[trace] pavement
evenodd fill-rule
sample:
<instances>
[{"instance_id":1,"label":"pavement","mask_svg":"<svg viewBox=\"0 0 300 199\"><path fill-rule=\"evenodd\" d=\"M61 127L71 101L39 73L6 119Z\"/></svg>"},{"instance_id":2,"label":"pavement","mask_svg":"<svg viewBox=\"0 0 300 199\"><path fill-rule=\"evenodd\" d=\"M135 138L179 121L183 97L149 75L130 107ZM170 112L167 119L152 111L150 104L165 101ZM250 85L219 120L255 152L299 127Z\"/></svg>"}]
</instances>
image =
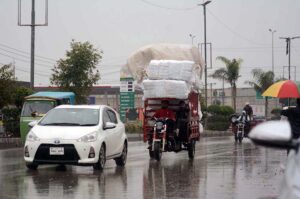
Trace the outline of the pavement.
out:
<instances>
[{"instance_id":1,"label":"pavement","mask_svg":"<svg viewBox=\"0 0 300 199\"><path fill-rule=\"evenodd\" d=\"M194 161L189 161L187 151L163 153L162 161L158 162L149 158L146 144L140 141L133 141L129 143L129 149L127 163L124 168L117 167L113 160L108 160L103 171L93 171L92 167L69 166L63 167L52 165L43 165L36 171L28 171L23 160L23 150L19 148L0 150L0 198L39 199L49 198L62 199L102 198L111 199L117 198L124 199L141 198L145 199L160 198L177 198L226 199L239 198L244 199L267 198L276 198L280 190L280 185L284 172L283 168L287 160L286 151L269 149L255 146L247 138L240 144L235 143L232 136L222 136L218 137L203 137L196 145L196 155Z\"/></svg>"}]
</instances>

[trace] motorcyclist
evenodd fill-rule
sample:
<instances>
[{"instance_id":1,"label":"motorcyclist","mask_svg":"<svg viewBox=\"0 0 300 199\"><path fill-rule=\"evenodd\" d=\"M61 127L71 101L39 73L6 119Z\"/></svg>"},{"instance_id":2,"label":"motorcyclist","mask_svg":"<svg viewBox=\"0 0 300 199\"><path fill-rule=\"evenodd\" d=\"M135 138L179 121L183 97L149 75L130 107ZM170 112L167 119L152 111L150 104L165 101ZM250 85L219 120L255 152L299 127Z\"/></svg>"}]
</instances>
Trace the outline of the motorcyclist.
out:
<instances>
[{"instance_id":1,"label":"motorcyclist","mask_svg":"<svg viewBox=\"0 0 300 199\"><path fill-rule=\"evenodd\" d=\"M190 111L188 106L184 101L180 101L179 104L179 108L176 113L176 132L178 137L181 138L184 136L187 130L187 128L189 117L189 111Z\"/></svg>"},{"instance_id":2,"label":"motorcyclist","mask_svg":"<svg viewBox=\"0 0 300 199\"><path fill-rule=\"evenodd\" d=\"M161 109L156 110L156 111L153 117L158 118L167 118L172 120L175 121L175 116L174 111L168 108L169 104L169 102L170 101L164 100L160 103L162 103Z\"/></svg>"},{"instance_id":3,"label":"motorcyclist","mask_svg":"<svg viewBox=\"0 0 300 199\"><path fill-rule=\"evenodd\" d=\"M166 123L167 125L167 134L169 135L173 134L175 121L175 114L173 110L168 108L169 105L169 101L168 100L164 100L160 103L162 103L161 109L156 110L155 115L154 113L153 117L158 118L167 119Z\"/></svg>"},{"instance_id":4,"label":"motorcyclist","mask_svg":"<svg viewBox=\"0 0 300 199\"><path fill-rule=\"evenodd\" d=\"M246 113L247 117L250 117L246 119L250 120L248 121L251 121L253 118L252 119L253 115L253 110L249 103L250 102L246 102L244 108L243 109Z\"/></svg>"}]
</instances>

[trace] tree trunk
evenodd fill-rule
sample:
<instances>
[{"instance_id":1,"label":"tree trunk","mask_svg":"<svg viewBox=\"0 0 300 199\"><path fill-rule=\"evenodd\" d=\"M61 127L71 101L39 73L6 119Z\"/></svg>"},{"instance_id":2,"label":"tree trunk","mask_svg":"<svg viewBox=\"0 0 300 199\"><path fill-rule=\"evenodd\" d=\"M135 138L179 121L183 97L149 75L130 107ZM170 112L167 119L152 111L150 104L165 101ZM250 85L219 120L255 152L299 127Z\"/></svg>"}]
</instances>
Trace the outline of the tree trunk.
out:
<instances>
[{"instance_id":1,"label":"tree trunk","mask_svg":"<svg viewBox=\"0 0 300 199\"><path fill-rule=\"evenodd\" d=\"M268 114L268 97L265 97L265 117L267 120Z\"/></svg>"},{"instance_id":2,"label":"tree trunk","mask_svg":"<svg viewBox=\"0 0 300 199\"><path fill-rule=\"evenodd\" d=\"M232 106L235 112L236 112L236 85L237 84L233 83L232 88Z\"/></svg>"}]
</instances>

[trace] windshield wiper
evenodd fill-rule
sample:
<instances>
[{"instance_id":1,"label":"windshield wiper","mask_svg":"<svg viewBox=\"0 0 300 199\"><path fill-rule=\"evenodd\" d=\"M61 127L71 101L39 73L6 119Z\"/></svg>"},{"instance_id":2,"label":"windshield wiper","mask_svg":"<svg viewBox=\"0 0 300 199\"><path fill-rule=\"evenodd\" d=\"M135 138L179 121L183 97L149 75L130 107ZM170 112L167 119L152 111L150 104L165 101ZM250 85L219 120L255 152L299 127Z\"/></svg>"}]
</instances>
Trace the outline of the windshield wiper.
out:
<instances>
[{"instance_id":1,"label":"windshield wiper","mask_svg":"<svg viewBox=\"0 0 300 199\"><path fill-rule=\"evenodd\" d=\"M80 124L78 123L41 123L41 125L48 126L52 126L50 125L57 126L61 126L59 125L64 126L80 126Z\"/></svg>"},{"instance_id":2,"label":"windshield wiper","mask_svg":"<svg viewBox=\"0 0 300 199\"><path fill-rule=\"evenodd\" d=\"M86 124L80 124L80 126L96 126L97 124L88 123Z\"/></svg>"}]
</instances>

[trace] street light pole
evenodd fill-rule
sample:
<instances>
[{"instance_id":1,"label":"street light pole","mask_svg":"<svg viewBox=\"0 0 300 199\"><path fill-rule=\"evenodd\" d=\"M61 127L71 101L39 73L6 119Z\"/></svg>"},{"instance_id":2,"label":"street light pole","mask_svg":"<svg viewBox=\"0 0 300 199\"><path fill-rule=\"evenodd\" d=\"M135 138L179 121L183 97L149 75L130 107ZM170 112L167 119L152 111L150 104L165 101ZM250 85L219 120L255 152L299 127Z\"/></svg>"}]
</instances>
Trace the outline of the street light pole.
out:
<instances>
[{"instance_id":1,"label":"street light pole","mask_svg":"<svg viewBox=\"0 0 300 199\"><path fill-rule=\"evenodd\" d=\"M196 35L189 34L189 36L191 37L192 47L193 45L193 41L196 36Z\"/></svg>"},{"instance_id":2,"label":"street light pole","mask_svg":"<svg viewBox=\"0 0 300 199\"><path fill-rule=\"evenodd\" d=\"M272 34L272 71L274 75L274 33L277 31L275 30L269 29L269 30Z\"/></svg>"},{"instance_id":3,"label":"street light pole","mask_svg":"<svg viewBox=\"0 0 300 199\"><path fill-rule=\"evenodd\" d=\"M35 60L34 62L35 54L34 56L35 52L35 0L32 0L32 4L31 19L31 50L31 62L30 79L30 85L31 89L34 89L34 68Z\"/></svg>"},{"instance_id":4,"label":"street light pole","mask_svg":"<svg viewBox=\"0 0 300 199\"><path fill-rule=\"evenodd\" d=\"M208 1L205 2L201 4L197 4L203 6L204 20L204 58L205 64L204 68L205 82L205 106L207 109L207 50L206 46L207 42L206 37L206 5L207 5L212 2L208 0Z\"/></svg>"},{"instance_id":5,"label":"street light pole","mask_svg":"<svg viewBox=\"0 0 300 199\"><path fill-rule=\"evenodd\" d=\"M285 39L286 41L286 55L287 53L289 57L288 58L288 77L290 81L291 78L290 70L291 64L291 40L295 39L299 39L300 37L300 36L296 36L298 37L280 37L280 39Z\"/></svg>"},{"instance_id":6,"label":"street light pole","mask_svg":"<svg viewBox=\"0 0 300 199\"><path fill-rule=\"evenodd\" d=\"M48 0L45 0L45 23L41 24L36 24L35 15L35 0L31 0L31 23L29 24L23 24L22 21L22 11L21 13L22 7L22 0L18 0L18 26L30 26L31 28L31 47L30 73L30 88L34 89L34 76L35 60L34 62L35 56L35 27L38 26L47 26L48 24Z\"/></svg>"}]
</instances>

